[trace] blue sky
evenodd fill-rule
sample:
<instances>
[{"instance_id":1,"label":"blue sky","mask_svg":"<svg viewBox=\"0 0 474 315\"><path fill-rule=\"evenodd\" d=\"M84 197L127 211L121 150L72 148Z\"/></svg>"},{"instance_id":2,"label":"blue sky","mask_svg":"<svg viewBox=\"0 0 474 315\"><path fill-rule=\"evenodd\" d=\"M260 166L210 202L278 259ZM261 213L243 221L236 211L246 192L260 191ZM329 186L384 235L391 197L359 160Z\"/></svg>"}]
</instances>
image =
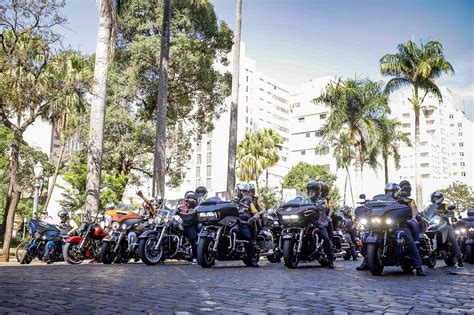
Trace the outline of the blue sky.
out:
<instances>
[{"instance_id":1,"label":"blue sky","mask_svg":"<svg viewBox=\"0 0 474 315\"><path fill-rule=\"evenodd\" d=\"M326 75L347 77L357 75L378 80L385 79L379 74L378 61L385 53L395 53L397 44L411 39L438 40L444 45L446 57L454 66L456 74L443 76L438 82L451 88L458 96L459 105L464 99L469 116L474 117L474 1L464 0L320 0L243 0L242 40L246 43L247 55L257 61L258 71L263 73L291 86L296 86L312 78ZM68 0L64 13L69 19L69 29L65 31L66 43L87 53L94 53L98 19L96 0ZM235 7L235 0L210 0L214 5L218 17L234 29Z\"/></svg>"}]
</instances>

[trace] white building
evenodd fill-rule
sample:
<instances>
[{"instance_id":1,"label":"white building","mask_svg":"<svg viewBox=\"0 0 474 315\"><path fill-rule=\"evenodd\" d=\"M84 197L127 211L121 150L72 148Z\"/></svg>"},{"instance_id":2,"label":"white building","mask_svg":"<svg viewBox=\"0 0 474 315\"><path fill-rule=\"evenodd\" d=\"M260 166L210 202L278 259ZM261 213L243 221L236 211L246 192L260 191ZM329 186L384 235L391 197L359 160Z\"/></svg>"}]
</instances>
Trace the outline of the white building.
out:
<instances>
[{"instance_id":1,"label":"white building","mask_svg":"<svg viewBox=\"0 0 474 315\"><path fill-rule=\"evenodd\" d=\"M241 49L239 99L238 114L238 130L237 143L242 140L246 132L258 129L272 128L282 136L284 141L278 164L268 170L269 187L280 186L282 177L289 171L290 139L290 124L289 113L290 109L289 94L289 89L282 84L262 74L257 71L256 62L245 55L245 44L242 42ZM214 122L214 129L212 133L203 135L202 140L194 146L192 158L189 162L186 177L182 185L177 189L169 189L166 194L168 199L174 199L182 197L183 193L188 190L193 190L200 185L205 185L209 192L209 196L217 195L221 196L226 192L228 152L230 97L227 97L225 104L227 110L219 119ZM232 63L226 67L219 65L218 69L223 72L230 72L232 68ZM266 176L262 175L259 182L264 185Z\"/></svg>"}]
</instances>

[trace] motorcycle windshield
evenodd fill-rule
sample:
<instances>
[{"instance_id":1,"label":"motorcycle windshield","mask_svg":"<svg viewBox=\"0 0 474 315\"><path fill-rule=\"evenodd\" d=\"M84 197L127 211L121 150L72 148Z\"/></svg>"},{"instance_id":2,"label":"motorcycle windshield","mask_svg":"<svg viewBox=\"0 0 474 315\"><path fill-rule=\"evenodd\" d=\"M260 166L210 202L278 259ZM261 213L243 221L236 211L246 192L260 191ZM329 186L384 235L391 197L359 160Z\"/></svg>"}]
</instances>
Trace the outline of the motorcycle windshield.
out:
<instances>
[{"instance_id":1,"label":"motorcycle windshield","mask_svg":"<svg viewBox=\"0 0 474 315\"><path fill-rule=\"evenodd\" d=\"M427 207L424 211L424 216L429 220L430 220L434 217L436 212L437 206L436 204L432 203L431 205Z\"/></svg>"}]
</instances>

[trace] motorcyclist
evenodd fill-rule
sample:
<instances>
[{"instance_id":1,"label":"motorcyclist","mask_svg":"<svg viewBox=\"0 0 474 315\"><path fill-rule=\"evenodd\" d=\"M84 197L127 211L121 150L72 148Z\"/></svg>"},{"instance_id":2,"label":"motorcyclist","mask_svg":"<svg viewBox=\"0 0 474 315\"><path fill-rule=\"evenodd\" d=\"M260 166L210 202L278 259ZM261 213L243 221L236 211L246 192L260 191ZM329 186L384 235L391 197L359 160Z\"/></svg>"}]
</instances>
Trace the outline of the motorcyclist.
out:
<instances>
[{"instance_id":1,"label":"motorcyclist","mask_svg":"<svg viewBox=\"0 0 474 315\"><path fill-rule=\"evenodd\" d=\"M333 246L328 233L328 226L330 223L327 214L327 209L328 207L326 199L322 197L322 188L325 184L322 182L317 182L311 181L306 185L308 197L305 199L305 203L309 203L313 204L320 210L317 222L315 222L318 227L320 232L323 239L323 246L329 262L328 267L334 269L332 246Z\"/></svg>"},{"instance_id":2,"label":"motorcyclist","mask_svg":"<svg viewBox=\"0 0 474 315\"><path fill-rule=\"evenodd\" d=\"M257 230L256 232L258 233L260 229L265 225L262 221L262 216L265 212L266 214L266 209L263 203L262 199L257 196L256 193L255 185L253 184L249 184L249 190L250 196L252 199L252 201L256 208L257 208L259 219L257 222Z\"/></svg>"},{"instance_id":3,"label":"motorcyclist","mask_svg":"<svg viewBox=\"0 0 474 315\"><path fill-rule=\"evenodd\" d=\"M74 232L78 230L78 226L76 222L72 219L70 218L67 210L63 209L58 212L58 217L60 218L59 229L63 232L67 233L69 235L73 234Z\"/></svg>"},{"instance_id":4,"label":"motorcyclist","mask_svg":"<svg viewBox=\"0 0 474 315\"><path fill-rule=\"evenodd\" d=\"M258 211L250 195L249 186L250 185L243 183L237 185L235 193L236 197L236 201L240 208L239 212L240 212L238 223L239 231L242 239L249 241L245 245L245 249L247 254L251 260L250 267L258 267L255 251L256 239L255 227L255 223L259 217Z\"/></svg>"},{"instance_id":5,"label":"motorcyclist","mask_svg":"<svg viewBox=\"0 0 474 315\"><path fill-rule=\"evenodd\" d=\"M463 267L462 255L460 249L456 236L453 229L452 225L448 225L448 239L453 247L454 253L458 263L458 267ZM431 202L436 205L436 214L440 215L448 211L448 204L444 203L444 197L442 193L438 191L436 191L431 194Z\"/></svg>"},{"instance_id":6,"label":"motorcyclist","mask_svg":"<svg viewBox=\"0 0 474 315\"><path fill-rule=\"evenodd\" d=\"M198 204L199 204L207 198L208 191L207 191L206 187L202 186L198 186L195 190L195 192L198 196Z\"/></svg>"},{"instance_id":7,"label":"motorcyclist","mask_svg":"<svg viewBox=\"0 0 474 315\"><path fill-rule=\"evenodd\" d=\"M184 229L184 235L187 237L191 244L192 250L193 260L193 264L197 264L197 252L198 230L198 222L196 213L195 208L198 204L199 197L196 193L192 191L187 191L184 196L185 203L178 207L178 214L182 220L182 225Z\"/></svg>"},{"instance_id":8,"label":"motorcyclist","mask_svg":"<svg viewBox=\"0 0 474 315\"><path fill-rule=\"evenodd\" d=\"M400 189L399 185L395 183L391 182L387 184L386 185L384 189L385 195L393 197L394 199L396 198L398 193Z\"/></svg>"},{"instance_id":9,"label":"motorcyclist","mask_svg":"<svg viewBox=\"0 0 474 315\"><path fill-rule=\"evenodd\" d=\"M345 221L344 228L345 226L345 232L348 237L348 241L350 246L351 254L352 257L354 261L357 261L357 255L356 251L355 246L357 231L355 225L355 221L352 215L352 211L351 207L347 206L343 206L340 211L344 217Z\"/></svg>"},{"instance_id":10,"label":"motorcyclist","mask_svg":"<svg viewBox=\"0 0 474 315\"><path fill-rule=\"evenodd\" d=\"M327 204L326 210L326 214L329 221L328 227L327 228L330 239L332 240L334 231L334 225L333 227L332 217L334 213L334 205L332 201L330 200L329 195L329 188L326 184L322 182L321 185L321 198L324 198L326 201L326 206Z\"/></svg>"}]
</instances>

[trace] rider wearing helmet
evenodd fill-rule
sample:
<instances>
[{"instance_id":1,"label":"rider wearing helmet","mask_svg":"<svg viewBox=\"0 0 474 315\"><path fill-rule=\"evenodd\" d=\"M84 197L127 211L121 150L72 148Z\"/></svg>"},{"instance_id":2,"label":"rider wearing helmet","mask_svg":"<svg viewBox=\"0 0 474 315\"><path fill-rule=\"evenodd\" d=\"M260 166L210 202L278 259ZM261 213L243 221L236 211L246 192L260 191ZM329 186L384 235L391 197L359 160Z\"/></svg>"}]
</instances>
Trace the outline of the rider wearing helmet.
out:
<instances>
[{"instance_id":1,"label":"rider wearing helmet","mask_svg":"<svg viewBox=\"0 0 474 315\"><path fill-rule=\"evenodd\" d=\"M400 188L398 184L391 182L387 184L386 185L384 189L385 195L392 196L390 197L396 198L398 191L399 193Z\"/></svg>"},{"instance_id":2,"label":"rider wearing helmet","mask_svg":"<svg viewBox=\"0 0 474 315\"><path fill-rule=\"evenodd\" d=\"M327 214L328 204L327 206L327 201L322 195L327 195L324 187L326 184L322 182L316 182L312 181L306 184L308 197L305 199L305 203L314 204L319 211L319 217L316 223L323 239L324 250L328 258L329 262L328 268L334 269L332 246L333 246L328 233L328 226L330 223Z\"/></svg>"},{"instance_id":3,"label":"rider wearing helmet","mask_svg":"<svg viewBox=\"0 0 474 315\"><path fill-rule=\"evenodd\" d=\"M355 221L352 215L352 208L346 205L342 207L340 211L344 218L344 225L345 233L347 234L351 252L352 257L354 261L357 261L357 255L355 247L356 238L357 232L356 228Z\"/></svg>"},{"instance_id":4,"label":"rider wearing helmet","mask_svg":"<svg viewBox=\"0 0 474 315\"><path fill-rule=\"evenodd\" d=\"M65 232L68 234L73 234L78 228L78 226L76 222L69 217L69 214L67 210L63 209L58 212L58 216L60 219L59 228L60 230Z\"/></svg>"},{"instance_id":5,"label":"rider wearing helmet","mask_svg":"<svg viewBox=\"0 0 474 315\"><path fill-rule=\"evenodd\" d=\"M195 192L198 196L198 204L199 204L204 200L207 198L208 191L207 191L206 187L202 186L198 186L195 191Z\"/></svg>"},{"instance_id":6,"label":"rider wearing helmet","mask_svg":"<svg viewBox=\"0 0 474 315\"><path fill-rule=\"evenodd\" d=\"M251 260L250 267L258 267L255 251L256 239L256 233L255 223L259 216L257 208L254 203L250 195L250 189L249 184L241 183L236 186L236 201L240 207L240 213L238 222L238 226L242 239L248 241L245 246L246 253Z\"/></svg>"},{"instance_id":7,"label":"rider wearing helmet","mask_svg":"<svg viewBox=\"0 0 474 315\"><path fill-rule=\"evenodd\" d=\"M184 199L185 203L178 207L178 214L181 218L183 222L182 225L184 229L184 235L187 237L191 244L192 250L193 260L193 264L197 264L197 252L198 230L198 222L196 213L195 208L198 204L199 195L192 191L185 192Z\"/></svg>"},{"instance_id":8,"label":"rider wearing helmet","mask_svg":"<svg viewBox=\"0 0 474 315\"><path fill-rule=\"evenodd\" d=\"M249 190L250 196L252 199L253 204L254 204L257 209L258 213L258 215L261 219L261 215L265 213L266 211L266 209L262 201L262 199L257 196L256 193L255 185L253 184L249 184ZM263 224L260 219L257 222L257 228L260 229L263 225Z\"/></svg>"},{"instance_id":9,"label":"rider wearing helmet","mask_svg":"<svg viewBox=\"0 0 474 315\"><path fill-rule=\"evenodd\" d=\"M448 225L448 232L447 236L453 248L455 256L458 262L458 267L463 267L462 254L455 234L452 225ZM442 214L448 211L448 204L443 202L444 201L444 197L442 193L438 191L436 191L431 194L431 202L436 205L436 214Z\"/></svg>"}]
</instances>

